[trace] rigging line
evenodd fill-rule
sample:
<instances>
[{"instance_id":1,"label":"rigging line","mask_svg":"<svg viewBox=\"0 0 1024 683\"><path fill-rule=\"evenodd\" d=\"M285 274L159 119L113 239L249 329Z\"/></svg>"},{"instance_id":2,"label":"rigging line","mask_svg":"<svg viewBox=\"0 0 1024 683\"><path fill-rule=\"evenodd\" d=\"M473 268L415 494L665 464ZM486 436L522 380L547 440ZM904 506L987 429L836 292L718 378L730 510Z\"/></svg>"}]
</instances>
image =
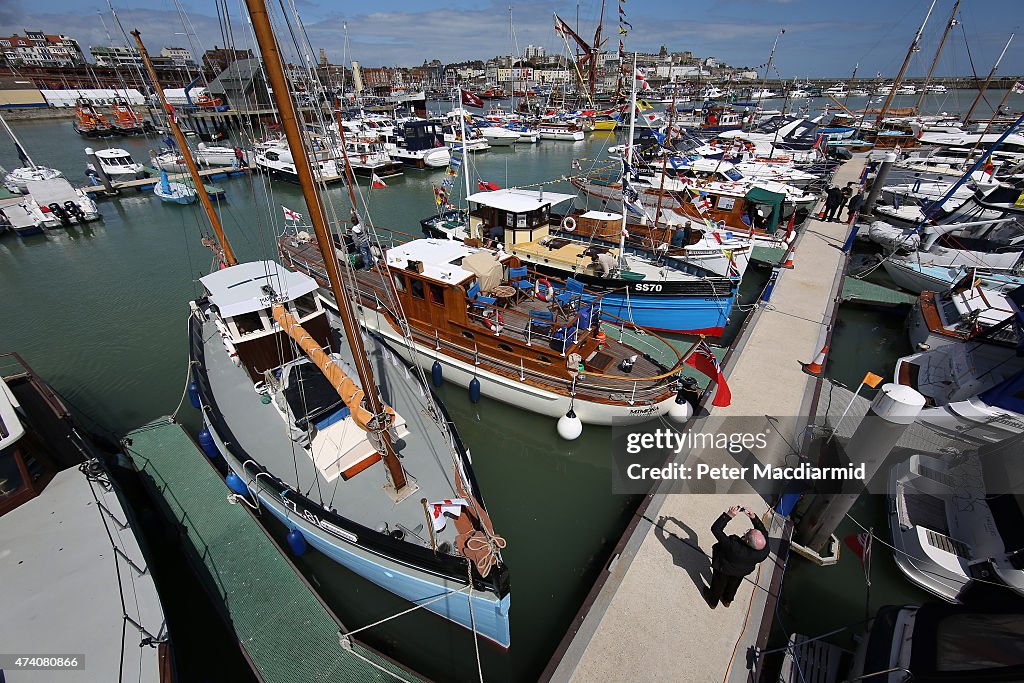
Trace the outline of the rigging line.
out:
<instances>
[{"instance_id":1,"label":"rigging line","mask_svg":"<svg viewBox=\"0 0 1024 683\"><path fill-rule=\"evenodd\" d=\"M378 664L356 651L355 644L345 639L345 634L340 634L343 648L347 648L348 652L380 671L404 683L410 683L407 679L403 678L396 673Z\"/></svg>"},{"instance_id":2,"label":"rigging line","mask_svg":"<svg viewBox=\"0 0 1024 683\"><path fill-rule=\"evenodd\" d=\"M467 585L457 590L443 592L431 598L424 602L418 603L412 607L401 611L397 613L343 634L343 637L350 639L351 637L360 632L377 626L415 611L456 594L465 592L471 588L472 582Z\"/></svg>"}]
</instances>

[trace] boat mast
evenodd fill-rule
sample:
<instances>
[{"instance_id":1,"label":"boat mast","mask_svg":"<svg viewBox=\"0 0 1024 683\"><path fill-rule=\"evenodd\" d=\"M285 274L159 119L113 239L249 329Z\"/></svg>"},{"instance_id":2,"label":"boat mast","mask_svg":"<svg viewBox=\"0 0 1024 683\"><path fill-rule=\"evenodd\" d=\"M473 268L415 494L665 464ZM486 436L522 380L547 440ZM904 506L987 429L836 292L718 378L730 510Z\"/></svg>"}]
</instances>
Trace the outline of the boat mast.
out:
<instances>
[{"instance_id":1,"label":"boat mast","mask_svg":"<svg viewBox=\"0 0 1024 683\"><path fill-rule=\"evenodd\" d=\"M383 417L384 411L360 332L348 297L343 287L339 270L339 261L334 249L323 204L315 186L315 181L301 133L266 6L262 0L246 0L255 36L264 62L267 75L291 152L304 197L345 332L353 351L353 360L360 378L368 408L374 416ZM383 430L375 433L376 438L371 442L381 453L395 490L402 491L408 484L405 472L395 452L387 431Z\"/></svg>"},{"instance_id":2,"label":"boat mast","mask_svg":"<svg viewBox=\"0 0 1024 683\"><path fill-rule=\"evenodd\" d=\"M670 81L673 87L673 94L669 119L666 131L666 140L671 146L676 109L678 88L674 78L672 78L671 73L672 68L670 63L669 70ZM654 224L655 230L658 226L662 205L667 166L667 161L668 155L663 153L661 175L656 213L654 219Z\"/></svg>"},{"instance_id":3,"label":"boat mast","mask_svg":"<svg viewBox=\"0 0 1024 683\"><path fill-rule=\"evenodd\" d=\"M910 46L896 78L876 119L876 125L880 125L885 115L889 108L896 91L904 75L913 55L917 50L926 24L934 8L936 0L932 0L930 7Z\"/></svg>"},{"instance_id":4,"label":"boat mast","mask_svg":"<svg viewBox=\"0 0 1024 683\"><path fill-rule=\"evenodd\" d=\"M172 109L166 99L147 51L141 39L141 34L137 29L130 33L135 39L148 76L154 90L160 102L179 148L185 161L194 185L194 189L209 219L221 248L225 265L232 266L238 263L217 215L214 210L201 178L200 174L184 136L179 127Z\"/></svg>"},{"instance_id":5,"label":"boat mast","mask_svg":"<svg viewBox=\"0 0 1024 683\"><path fill-rule=\"evenodd\" d=\"M626 177L633 161L633 144L635 128L637 69L637 54L635 51L632 68L631 109L628 139L626 143L625 156L626 160L623 179L620 184L622 188L622 222L619 241L619 256L620 268L625 268L625 254L628 211L626 205L625 185L627 181Z\"/></svg>"},{"instance_id":6,"label":"boat mast","mask_svg":"<svg viewBox=\"0 0 1024 683\"><path fill-rule=\"evenodd\" d=\"M969 122L971 115L991 82L1015 34L1011 33L999 57L993 66L986 80L980 88L978 93L971 106L964 118L965 123Z\"/></svg>"},{"instance_id":7,"label":"boat mast","mask_svg":"<svg viewBox=\"0 0 1024 683\"><path fill-rule=\"evenodd\" d=\"M922 87L915 108L915 112L919 112L940 56L948 36L953 26L957 24L956 16L960 2L960 0L956 0L951 13L949 22L947 24L932 62L930 69Z\"/></svg>"},{"instance_id":8,"label":"boat mast","mask_svg":"<svg viewBox=\"0 0 1024 683\"><path fill-rule=\"evenodd\" d=\"M757 111L760 110L766 85L770 72L775 52L780 38L785 32L785 28L781 28L776 37L768 60L766 64L766 70L758 95L757 106L753 114L747 123L748 129L753 126L753 122L756 117Z\"/></svg>"},{"instance_id":9,"label":"boat mast","mask_svg":"<svg viewBox=\"0 0 1024 683\"><path fill-rule=\"evenodd\" d=\"M589 75L589 96L591 108L595 106L595 100L596 80L598 65L598 58L601 47L601 38L605 8L605 0L602 0L599 21L595 33L594 41L592 46Z\"/></svg>"},{"instance_id":10,"label":"boat mast","mask_svg":"<svg viewBox=\"0 0 1024 683\"><path fill-rule=\"evenodd\" d=\"M32 169L37 169L36 165L22 145L2 115L0 115L0 122L2 122L3 126L17 147L27 160Z\"/></svg>"},{"instance_id":11,"label":"boat mast","mask_svg":"<svg viewBox=\"0 0 1024 683\"><path fill-rule=\"evenodd\" d=\"M844 99L843 105L844 107L848 104L850 96L850 91L854 83L859 66L859 62L856 63L851 75L850 83L848 85L846 89L846 96Z\"/></svg>"}]
</instances>

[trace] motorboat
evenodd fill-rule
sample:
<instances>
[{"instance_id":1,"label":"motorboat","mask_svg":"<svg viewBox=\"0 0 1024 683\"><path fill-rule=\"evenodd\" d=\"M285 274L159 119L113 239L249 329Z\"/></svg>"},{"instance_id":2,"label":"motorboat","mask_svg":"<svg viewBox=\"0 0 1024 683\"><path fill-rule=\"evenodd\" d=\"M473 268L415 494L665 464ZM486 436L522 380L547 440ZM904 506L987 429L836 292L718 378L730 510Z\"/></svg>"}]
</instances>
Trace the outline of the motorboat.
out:
<instances>
[{"instance_id":1,"label":"motorboat","mask_svg":"<svg viewBox=\"0 0 1024 683\"><path fill-rule=\"evenodd\" d=\"M125 483L138 478L134 470L98 448L84 427L76 422L60 397L15 353L0 354L0 535L3 539L0 566L5 588L4 617L0 622L0 642L13 653L39 653L40 643L65 644L66 650L48 652L62 672L23 672L5 663L5 675L9 681L59 678L116 681L130 669L133 680L160 683L175 682L174 645L150 558L145 529L152 526L125 501Z\"/></svg>"},{"instance_id":2,"label":"motorboat","mask_svg":"<svg viewBox=\"0 0 1024 683\"><path fill-rule=\"evenodd\" d=\"M576 123L553 120L546 121L542 120L536 126L540 139L564 141L572 141L576 142L584 140L584 131L582 127Z\"/></svg>"},{"instance_id":3,"label":"motorboat","mask_svg":"<svg viewBox=\"0 0 1024 683\"><path fill-rule=\"evenodd\" d=\"M107 120L95 107L89 100L82 98L76 102L76 111L73 126L74 130L80 135L87 138L108 137L115 134L115 130Z\"/></svg>"},{"instance_id":4,"label":"motorboat","mask_svg":"<svg viewBox=\"0 0 1024 683\"><path fill-rule=\"evenodd\" d=\"M891 255L880 259L882 266L891 279L900 287L916 294L927 291L942 292L968 279L985 287L1000 292L1008 292L1024 284L1024 275L1014 274L1014 271L1000 271L989 269L964 266L939 266L918 262L917 260Z\"/></svg>"},{"instance_id":5,"label":"motorboat","mask_svg":"<svg viewBox=\"0 0 1024 683\"><path fill-rule=\"evenodd\" d=\"M421 169L429 168L433 169L447 167L452 159L449 150L445 145L441 123L420 119L408 119L396 124L393 135L382 135L385 149L393 160Z\"/></svg>"},{"instance_id":6,"label":"motorboat","mask_svg":"<svg viewBox=\"0 0 1024 683\"><path fill-rule=\"evenodd\" d=\"M145 129L143 117L135 111L128 102L122 99L116 99L111 106L111 115L113 118L110 124L114 132L120 135L138 135L143 133Z\"/></svg>"},{"instance_id":7,"label":"motorboat","mask_svg":"<svg viewBox=\"0 0 1024 683\"><path fill-rule=\"evenodd\" d=\"M143 165L136 162L128 151L121 148L96 149L94 153L103 172L113 181L119 181L139 179L148 177L149 173ZM86 166L88 174L95 175L97 171L94 165L90 162Z\"/></svg>"},{"instance_id":8,"label":"motorboat","mask_svg":"<svg viewBox=\"0 0 1024 683\"><path fill-rule=\"evenodd\" d=\"M1019 341L1013 328L1001 324L1014 317L1014 311L1006 299L1009 293L987 288L984 284L970 280L963 286L959 286L943 291L923 291L908 315L908 334L911 347L917 349L930 349L946 344L969 342L976 337L984 335L989 343L1003 342L1014 349ZM1002 327L999 331L992 332L996 326Z\"/></svg>"},{"instance_id":9,"label":"motorboat","mask_svg":"<svg viewBox=\"0 0 1024 683\"><path fill-rule=\"evenodd\" d=\"M505 127L494 125L489 126L483 126L479 127L480 133L490 146L510 146L515 144L519 138L519 133Z\"/></svg>"},{"instance_id":10,"label":"motorboat","mask_svg":"<svg viewBox=\"0 0 1024 683\"><path fill-rule=\"evenodd\" d=\"M39 234L45 229L51 229L90 222L100 217L97 205L84 191L73 187L67 180L62 177L46 180L30 180L27 184L28 193L21 201L0 210L12 230L21 236Z\"/></svg>"},{"instance_id":11,"label":"motorboat","mask_svg":"<svg viewBox=\"0 0 1024 683\"><path fill-rule=\"evenodd\" d=\"M298 178L294 160L287 142L283 139L277 139L258 144L253 151L253 157L256 168L268 173L273 177L296 183ZM343 162L339 163L338 155L332 150L321 145L318 149L312 150L310 155L314 170L321 182L330 183L340 182L344 181Z\"/></svg>"}]
</instances>

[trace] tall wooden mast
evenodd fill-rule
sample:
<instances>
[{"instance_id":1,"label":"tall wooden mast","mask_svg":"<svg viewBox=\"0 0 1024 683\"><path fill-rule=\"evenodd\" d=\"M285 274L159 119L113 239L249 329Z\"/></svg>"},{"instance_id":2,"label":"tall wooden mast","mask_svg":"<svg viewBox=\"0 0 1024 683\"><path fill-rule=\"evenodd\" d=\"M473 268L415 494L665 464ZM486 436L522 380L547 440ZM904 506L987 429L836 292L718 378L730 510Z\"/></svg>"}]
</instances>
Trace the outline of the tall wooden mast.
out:
<instances>
[{"instance_id":1,"label":"tall wooden mast","mask_svg":"<svg viewBox=\"0 0 1024 683\"><path fill-rule=\"evenodd\" d=\"M963 119L964 123L969 123L971 117L976 107L983 96L987 88L991 82L1015 34L1011 33L1001 53L989 73L984 83L980 86L978 94Z\"/></svg>"},{"instance_id":2,"label":"tall wooden mast","mask_svg":"<svg viewBox=\"0 0 1024 683\"><path fill-rule=\"evenodd\" d=\"M956 15L960 4L960 0L956 0L951 13L949 22L947 24L934 57L928 74L921 88L920 94L915 106L915 112L919 112L939 59L948 36L953 26L957 25Z\"/></svg>"},{"instance_id":3,"label":"tall wooden mast","mask_svg":"<svg viewBox=\"0 0 1024 683\"><path fill-rule=\"evenodd\" d=\"M372 370L350 302L342 283L337 255L334 249L325 210L319 194L297 119L269 16L263 0L246 0L254 32L262 55L267 76L295 165L296 171L328 276L332 291L336 300L346 336L353 350L353 362L360 378L369 410L382 421L385 417L384 408L377 389ZM382 455L395 490L403 495L409 493L409 483L386 430L382 428L374 433L376 437L374 445Z\"/></svg>"},{"instance_id":4,"label":"tall wooden mast","mask_svg":"<svg viewBox=\"0 0 1024 683\"><path fill-rule=\"evenodd\" d=\"M217 215L214 210L184 136L179 127L172 109L166 99L147 51L141 39L141 33L137 30L130 32L134 37L149 78L161 104L178 146L181 152L194 184L194 188L210 221L223 253L224 263L228 266L234 266L237 261Z\"/></svg>"},{"instance_id":5,"label":"tall wooden mast","mask_svg":"<svg viewBox=\"0 0 1024 683\"><path fill-rule=\"evenodd\" d=\"M932 0L930 7L909 48L906 56L898 74L876 119L876 124L881 124L910 62L913 55L917 50L926 24L935 6L935 0Z\"/></svg>"}]
</instances>

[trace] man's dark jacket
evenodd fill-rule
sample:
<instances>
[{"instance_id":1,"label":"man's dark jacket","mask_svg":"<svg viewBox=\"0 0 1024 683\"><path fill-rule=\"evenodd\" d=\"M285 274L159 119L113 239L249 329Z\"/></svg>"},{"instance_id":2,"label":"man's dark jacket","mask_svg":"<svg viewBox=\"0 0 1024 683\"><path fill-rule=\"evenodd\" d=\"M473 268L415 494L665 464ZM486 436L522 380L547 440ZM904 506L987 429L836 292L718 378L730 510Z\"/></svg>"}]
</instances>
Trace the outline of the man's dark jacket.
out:
<instances>
[{"instance_id":1,"label":"man's dark jacket","mask_svg":"<svg viewBox=\"0 0 1024 683\"><path fill-rule=\"evenodd\" d=\"M712 568L726 575L743 577L752 572L758 564L767 558L769 554L769 549L767 543L768 533L761 520L755 517L751 520L754 528L762 533L766 540L766 546L760 550L756 550L751 547L741 538L735 535L726 535L724 530L730 519L727 513L723 513L712 525L711 529L718 542L712 548Z\"/></svg>"},{"instance_id":2,"label":"man's dark jacket","mask_svg":"<svg viewBox=\"0 0 1024 683\"><path fill-rule=\"evenodd\" d=\"M842 203L844 199L842 191L840 188L833 186L828 189L826 193L826 206L838 206Z\"/></svg>"}]
</instances>

